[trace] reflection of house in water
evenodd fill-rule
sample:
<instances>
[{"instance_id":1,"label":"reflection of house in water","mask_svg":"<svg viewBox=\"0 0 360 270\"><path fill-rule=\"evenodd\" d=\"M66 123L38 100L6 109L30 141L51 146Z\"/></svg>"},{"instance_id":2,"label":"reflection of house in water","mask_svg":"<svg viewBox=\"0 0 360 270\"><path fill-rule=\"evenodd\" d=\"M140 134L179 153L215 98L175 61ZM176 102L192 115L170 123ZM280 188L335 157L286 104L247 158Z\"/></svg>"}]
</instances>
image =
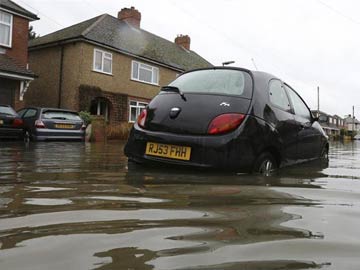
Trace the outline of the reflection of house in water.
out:
<instances>
[{"instance_id":1,"label":"reflection of house in water","mask_svg":"<svg viewBox=\"0 0 360 270\"><path fill-rule=\"evenodd\" d=\"M345 129L346 127L345 123L345 119L344 119L337 115L331 115L326 113L322 111L314 110L310 111L312 112L313 116L317 117L322 116L326 116L328 121L324 122L320 122L320 126L321 125L323 129L329 137L334 138L339 137L341 129Z\"/></svg>"}]
</instances>

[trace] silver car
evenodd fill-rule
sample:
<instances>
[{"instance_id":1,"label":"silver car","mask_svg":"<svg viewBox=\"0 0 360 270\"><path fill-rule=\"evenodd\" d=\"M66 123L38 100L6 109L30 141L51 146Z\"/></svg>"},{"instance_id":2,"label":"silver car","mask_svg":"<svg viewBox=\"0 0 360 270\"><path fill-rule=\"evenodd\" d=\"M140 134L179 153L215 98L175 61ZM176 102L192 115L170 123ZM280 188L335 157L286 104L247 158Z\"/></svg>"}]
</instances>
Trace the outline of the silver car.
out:
<instances>
[{"instance_id":1,"label":"silver car","mask_svg":"<svg viewBox=\"0 0 360 270\"><path fill-rule=\"evenodd\" d=\"M52 140L84 140L86 126L85 126L84 122L76 111L54 108L50 108L28 107L29 108L24 108L18 111L18 113L23 120L24 124L24 134L25 140L27 139L35 141Z\"/></svg>"}]
</instances>

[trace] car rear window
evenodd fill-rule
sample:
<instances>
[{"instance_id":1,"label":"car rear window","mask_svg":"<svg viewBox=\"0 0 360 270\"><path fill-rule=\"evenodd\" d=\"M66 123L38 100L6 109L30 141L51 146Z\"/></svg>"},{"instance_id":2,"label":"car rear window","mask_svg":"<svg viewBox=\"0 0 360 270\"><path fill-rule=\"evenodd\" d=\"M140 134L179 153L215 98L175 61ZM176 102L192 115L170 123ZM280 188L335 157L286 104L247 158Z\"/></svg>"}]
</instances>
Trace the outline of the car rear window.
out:
<instances>
[{"instance_id":1,"label":"car rear window","mask_svg":"<svg viewBox=\"0 0 360 270\"><path fill-rule=\"evenodd\" d=\"M11 107L5 106L0 106L0 113L3 114L12 115L16 115L16 113Z\"/></svg>"},{"instance_id":2,"label":"car rear window","mask_svg":"<svg viewBox=\"0 0 360 270\"><path fill-rule=\"evenodd\" d=\"M50 119L67 120L81 120L81 118L78 114L73 112L59 111L46 111L42 113L42 118L46 119Z\"/></svg>"},{"instance_id":3,"label":"car rear window","mask_svg":"<svg viewBox=\"0 0 360 270\"><path fill-rule=\"evenodd\" d=\"M218 94L231 95L242 96L247 98L251 98L252 92L252 79L250 75L246 72L240 70L226 69L210 69L208 70L199 70L183 74L170 84L170 86L174 86L179 88L183 93L188 93L192 92L196 93L213 94Z\"/></svg>"}]
</instances>

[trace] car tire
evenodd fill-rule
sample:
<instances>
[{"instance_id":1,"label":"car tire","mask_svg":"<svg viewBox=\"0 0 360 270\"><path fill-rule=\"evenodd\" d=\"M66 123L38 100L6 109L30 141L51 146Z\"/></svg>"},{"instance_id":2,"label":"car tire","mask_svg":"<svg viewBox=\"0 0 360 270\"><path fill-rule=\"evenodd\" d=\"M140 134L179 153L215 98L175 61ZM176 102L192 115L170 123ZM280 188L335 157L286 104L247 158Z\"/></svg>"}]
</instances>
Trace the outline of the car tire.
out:
<instances>
[{"instance_id":1,"label":"car tire","mask_svg":"<svg viewBox=\"0 0 360 270\"><path fill-rule=\"evenodd\" d=\"M31 138L31 135L29 131L27 130L25 130L23 134L23 139L25 143L26 143L30 142Z\"/></svg>"},{"instance_id":2,"label":"car tire","mask_svg":"<svg viewBox=\"0 0 360 270\"><path fill-rule=\"evenodd\" d=\"M254 164L254 167L253 172L262 174L262 175L266 176L270 176L278 167L276 160L272 154L268 152L263 152L265 153L260 154L258 158L256 160Z\"/></svg>"},{"instance_id":3,"label":"car tire","mask_svg":"<svg viewBox=\"0 0 360 270\"><path fill-rule=\"evenodd\" d=\"M323 148L320 156L320 159L328 161L329 159L329 150L327 146L323 146L325 147Z\"/></svg>"}]
</instances>

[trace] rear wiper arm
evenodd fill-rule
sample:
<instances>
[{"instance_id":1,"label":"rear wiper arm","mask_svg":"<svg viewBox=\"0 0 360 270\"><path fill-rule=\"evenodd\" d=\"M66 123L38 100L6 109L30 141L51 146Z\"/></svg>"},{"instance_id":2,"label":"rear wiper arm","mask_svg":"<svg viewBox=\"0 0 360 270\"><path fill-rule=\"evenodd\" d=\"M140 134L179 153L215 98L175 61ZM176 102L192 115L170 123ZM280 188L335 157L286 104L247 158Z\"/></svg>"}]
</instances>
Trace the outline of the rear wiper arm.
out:
<instances>
[{"instance_id":1,"label":"rear wiper arm","mask_svg":"<svg viewBox=\"0 0 360 270\"><path fill-rule=\"evenodd\" d=\"M179 94L184 101L186 101L185 95L184 94L178 87L172 86L165 86L161 87L160 91L169 91L174 92Z\"/></svg>"}]
</instances>

